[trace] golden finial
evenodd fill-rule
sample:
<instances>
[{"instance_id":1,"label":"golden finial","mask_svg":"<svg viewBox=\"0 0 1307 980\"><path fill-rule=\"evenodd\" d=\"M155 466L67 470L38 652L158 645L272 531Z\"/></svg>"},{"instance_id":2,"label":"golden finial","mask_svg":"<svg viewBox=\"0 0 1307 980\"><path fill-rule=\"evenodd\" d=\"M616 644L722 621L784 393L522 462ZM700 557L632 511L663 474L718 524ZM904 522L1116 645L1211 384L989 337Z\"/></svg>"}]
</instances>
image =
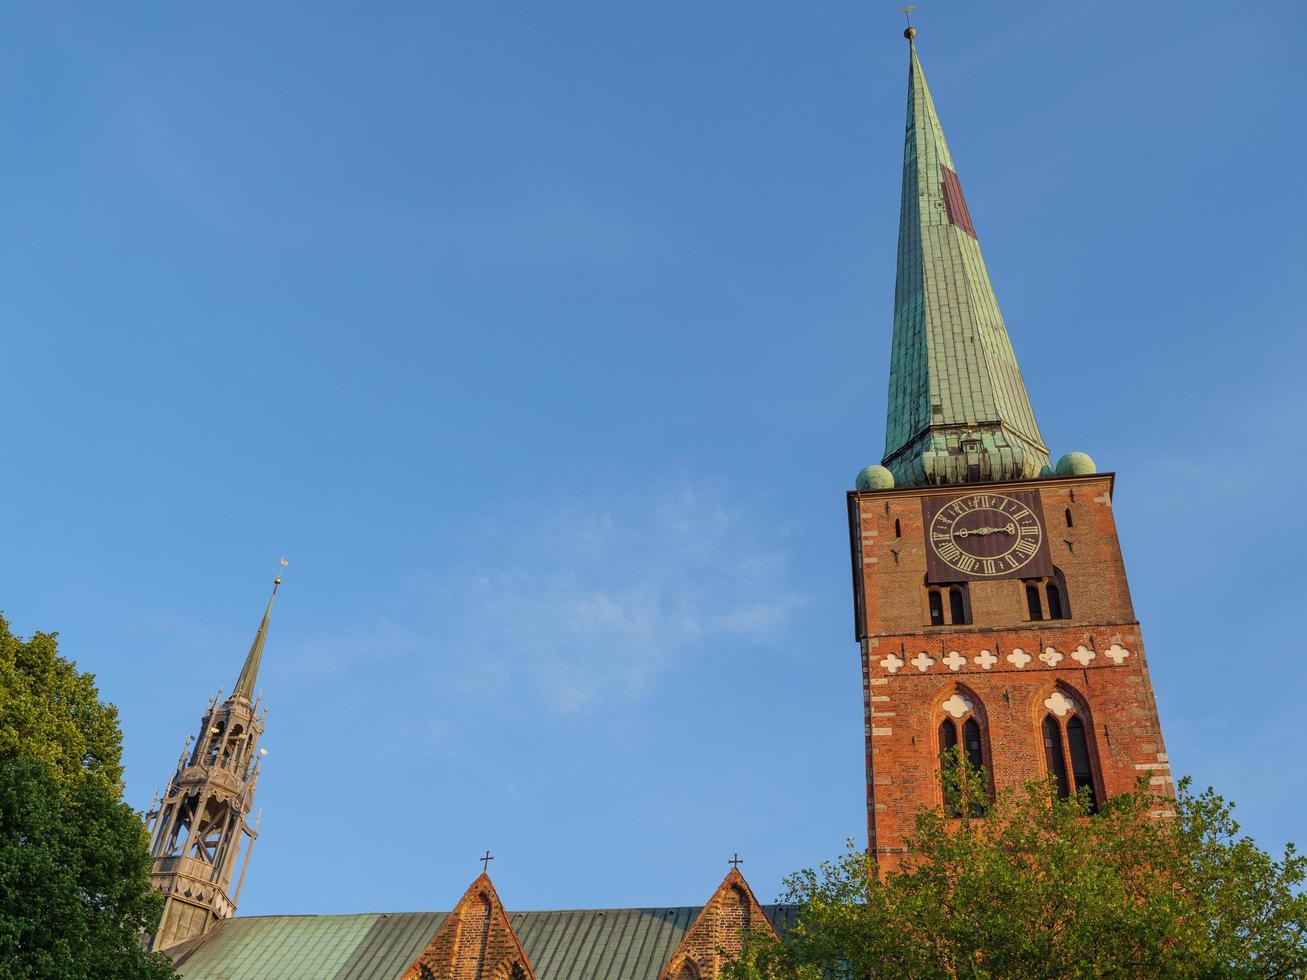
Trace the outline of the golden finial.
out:
<instances>
[{"instance_id":1,"label":"golden finial","mask_svg":"<svg viewBox=\"0 0 1307 980\"><path fill-rule=\"evenodd\" d=\"M280 568L274 580L274 595L277 588L282 582L281 575L281 570L285 568L289 562L283 557L280 560Z\"/></svg>"},{"instance_id":2,"label":"golden finial","mask_svg":"<svg viewBox=\"0 0 1307 980\"><path fill-rule=\"evenodd\" d=\"M913 3L901 8L905 16L907 26L904 32L904 36L910 42L915 38L917 31L911 24L910 15L917 8Z\"/></svg>"}]
</instances>

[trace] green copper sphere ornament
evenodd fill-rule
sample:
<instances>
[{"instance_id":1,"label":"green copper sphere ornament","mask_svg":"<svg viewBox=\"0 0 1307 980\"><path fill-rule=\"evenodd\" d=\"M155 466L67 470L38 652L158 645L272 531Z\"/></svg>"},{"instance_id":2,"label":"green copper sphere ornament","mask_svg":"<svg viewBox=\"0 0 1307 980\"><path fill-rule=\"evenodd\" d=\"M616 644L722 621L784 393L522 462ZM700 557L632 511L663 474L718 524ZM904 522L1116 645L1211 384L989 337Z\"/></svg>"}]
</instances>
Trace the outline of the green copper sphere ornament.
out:
<instances>
[{"instance_id":1,"label":"green copper sphere ornament","mask_svg":"<svg viewBox=\"0 0 1307 980\"><path fill-rule=\"evenodd\" d=\"M1060 476L1070 476L1089 475L1097 472L1096 465L1090 456L1081 452L1069 452L1062 456L1056 464L1056 473Z\"/></svg>"},{"instance_id":2,"label":"green copper sphere ornament","mask_svg":"<svg viewBox=\"0 0 1307 980\"><path fill-rule=\"evenodd\" d=\"M856 488L861 491L872 490L886 490L894 487L895 483L893 473L886 467L879 465L870 465L863 468L858 474L856 480Z\"/></svg>"}]
</instances>

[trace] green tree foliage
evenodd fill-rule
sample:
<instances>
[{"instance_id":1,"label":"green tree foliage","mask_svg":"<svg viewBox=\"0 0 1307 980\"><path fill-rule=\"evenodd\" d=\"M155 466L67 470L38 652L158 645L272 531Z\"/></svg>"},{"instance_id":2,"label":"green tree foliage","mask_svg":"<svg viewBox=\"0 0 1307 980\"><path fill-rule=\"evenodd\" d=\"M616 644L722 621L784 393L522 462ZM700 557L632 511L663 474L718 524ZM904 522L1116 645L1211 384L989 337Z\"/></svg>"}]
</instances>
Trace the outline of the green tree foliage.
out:
<instances>
[{"instance_id":1,"label":"green tree foliage","mask_svg":"<svg viewBox=\"0 0 1307 980\"><path fill-rule=\"evenodd\" d=\"M1307 866L1291 844L1277 862L1240 833L1229 804L1210 790L1194 795L1184 781L1175 799L1154 797L1142 783L1134 792L1115 796L1100 813L1090 815L1088 797L1062 801L1042 782L986 798L984 776L956 763L944 766L952 807L919 812L909 844L910 856L899 870L879 877L867 854L851 846L841 859L788 877L783 900L801 906L796 924L781 943L749 936L744 951L724 975L730 980L816 980L820 978L1231 977L1307 977L1307 900L1301 889Z\"/></svg>"},{"instance_id":2,"label":"green tree foliage","mask_svg":"<svg viewBox=\"0 0 1307 980\"><path fill-rule=\"evenodd\" d=\"M59 655L55 635L38 633L25 641L13 635L5 618L0 615L0 760L23 756L43 762L53 778L60 784L92 773L117 786L121 779L121 735L114 706L99 701L93 675L79 672L75 664Z\"/></svg>"},{"instance_id":3,"label":"green tree foliage","mask_svg":"<svg viewBox=\"0 0 1307 980\"><path fill-rule=\"evenodd\" d=\"M102 980L167 978L175 975L165 957L143 951L139 944L140 933L156 924L161 902L148 885L149 860L145 830L138 816L121 799L121 737L114 707L100 701L93 677L59 656L54 635L37 634L26 642L14 636L0 617L0 977L4 980Z\"/></svg>"}]
</instances>

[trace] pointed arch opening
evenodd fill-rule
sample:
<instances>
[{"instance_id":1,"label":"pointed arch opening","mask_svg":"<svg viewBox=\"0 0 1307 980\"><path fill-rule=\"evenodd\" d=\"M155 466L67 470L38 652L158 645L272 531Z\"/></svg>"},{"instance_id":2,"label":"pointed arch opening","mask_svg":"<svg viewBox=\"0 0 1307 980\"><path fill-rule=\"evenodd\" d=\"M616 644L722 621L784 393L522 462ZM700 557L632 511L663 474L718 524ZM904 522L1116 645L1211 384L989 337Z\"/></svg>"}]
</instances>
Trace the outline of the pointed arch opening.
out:
<instances>
[{"instance_id":1,"label":"pointed arch opening","mask_svg":"<svg viewBox=\"0 0 1307 980\"><path fill-rule=\"evenodd\" d=\"M937 700L936 745L940 768L941 800L948 817L961 817L964 806L971 816L981 816L984 808L981 802L956 799L956 766L962 762L974 773L978 773L988 799L993 800L992 761L986 716L981 699L970 689L960 684L946 690Z\"/></svg>"},{"instance_id":2,"label":"pointed arch opening","mask_svg":"<svg viewBox=\"0 0 1307 980\"><path fill-rule=\"evenodd\" d=\"M1087 703L1080 694L1059 682L1042 701L1040 708L1044 713L1040 722L1040 733L1047 776L1051 780L1060 799L1067 799L1074 794L1085 794L1088 812L1097 813L1102 801L1100 775L1094 742L1092 721Z\"/></svg>"}]
</instances>

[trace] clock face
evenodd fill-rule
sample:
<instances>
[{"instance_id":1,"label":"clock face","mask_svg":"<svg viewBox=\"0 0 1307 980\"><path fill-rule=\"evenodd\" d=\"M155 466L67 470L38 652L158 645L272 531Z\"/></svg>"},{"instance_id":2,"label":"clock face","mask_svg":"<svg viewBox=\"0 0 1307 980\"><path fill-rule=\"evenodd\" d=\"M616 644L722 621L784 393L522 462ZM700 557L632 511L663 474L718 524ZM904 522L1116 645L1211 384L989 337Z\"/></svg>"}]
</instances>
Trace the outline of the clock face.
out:
<instances>
[{"instance_id":1,"label":"clock face","mask_svg":"<svg viewBox=\"0 0 1307 980\"><path fill-rule=\"evenodd\" d=\"M1049 574L1050 564L1038 494L1027 492L1000 493L982 492L949 499L927 498L923 500L926 533L929 578L933 581L984 578L1031 577Z\"/></svg>"}]
</instances>

